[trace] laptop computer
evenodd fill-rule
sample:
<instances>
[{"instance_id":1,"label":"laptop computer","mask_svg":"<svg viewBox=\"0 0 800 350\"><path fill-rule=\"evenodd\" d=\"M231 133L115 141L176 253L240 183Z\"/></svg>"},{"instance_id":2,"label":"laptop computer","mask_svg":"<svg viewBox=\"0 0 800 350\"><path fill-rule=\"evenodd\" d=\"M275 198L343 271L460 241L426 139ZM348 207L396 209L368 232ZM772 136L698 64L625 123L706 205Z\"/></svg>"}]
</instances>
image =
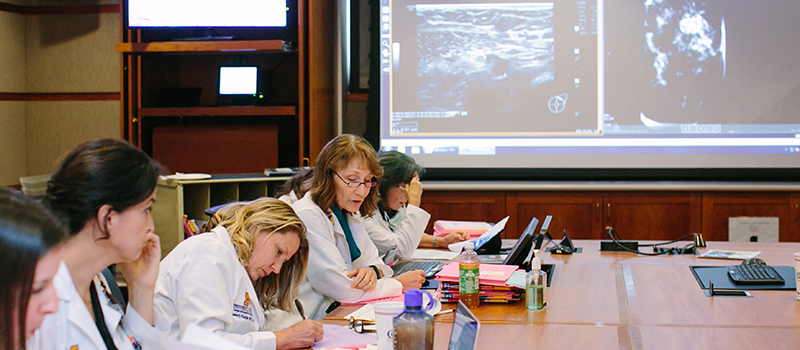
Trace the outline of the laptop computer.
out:
<instances>
[{"instance_id":1,"label":"laptop computer","mask_svg":"<svg viewBox=\"0 0 800 350\"><path fill-rule=\"evenodd\" d=\"M473 350L477 349L477 341L480 329L480 323L476 316L469 310L463 302L459 301L456 310L448 350Z\"/></svg>"},{"instance_id":2,"label":"laptop computer","mask_svg":"<svg viewBox=\"0 0 800 350\"><path fill-rule=\"evenodd\" d=\"M539 221L535 216L529 224L505 259L502 265L521 265L526 257L531 248L535 230L538 225Z\"/></svg>"}]
</instances>

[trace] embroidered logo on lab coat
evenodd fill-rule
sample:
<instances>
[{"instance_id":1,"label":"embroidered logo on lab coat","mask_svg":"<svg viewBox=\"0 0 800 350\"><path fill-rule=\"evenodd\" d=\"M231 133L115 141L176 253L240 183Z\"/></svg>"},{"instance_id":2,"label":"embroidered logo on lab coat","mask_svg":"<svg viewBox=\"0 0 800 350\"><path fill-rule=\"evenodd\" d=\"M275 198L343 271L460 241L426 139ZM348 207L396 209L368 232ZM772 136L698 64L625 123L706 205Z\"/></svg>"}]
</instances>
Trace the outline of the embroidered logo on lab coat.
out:
<instances>
[{"instance_id":1,"label":"embroidered logo on lab coat","mask_svg":"<svg viewBox=\"0 0 800 350\"><path fill-rule=\"evenodd\" d=\"M250 300L249 294L245 291L244 300L242 305L234 303L233 306L233 317L235 317L254 322L252 310L250 306L251 301Z\"/></svg>"},{"instance_id":2,"label":"embroidered logo on lab coat","mask_svg":"<svg viewBox=\"0 0 800 350\"><path fill-rule=\"evenodd\" d=\"M70 347L70 350L78 350L78 345L74 345Z\"/></svg>"}]
</instances>

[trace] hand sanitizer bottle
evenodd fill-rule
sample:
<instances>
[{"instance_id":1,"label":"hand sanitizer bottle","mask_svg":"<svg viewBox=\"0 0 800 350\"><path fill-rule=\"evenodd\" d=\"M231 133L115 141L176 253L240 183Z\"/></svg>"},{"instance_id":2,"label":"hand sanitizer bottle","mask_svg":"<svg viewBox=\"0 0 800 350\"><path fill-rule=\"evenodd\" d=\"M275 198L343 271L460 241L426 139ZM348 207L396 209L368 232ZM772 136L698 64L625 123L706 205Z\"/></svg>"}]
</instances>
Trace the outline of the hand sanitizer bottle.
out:
<instances>
[{"instance_id":1,"label":"hand sanitizer bottle","mask_svg":"<svg viewBox=\"0 0 800 350\"><path fill-rule=\"evenodd\" d=\"M541 270L541 261L538 256L539 250L534 250L534 258L531 262L531 270L526 275L526 306L528 310L541 310L546 306L547 283L547 274Z\"/></svg>"}]
</instances>

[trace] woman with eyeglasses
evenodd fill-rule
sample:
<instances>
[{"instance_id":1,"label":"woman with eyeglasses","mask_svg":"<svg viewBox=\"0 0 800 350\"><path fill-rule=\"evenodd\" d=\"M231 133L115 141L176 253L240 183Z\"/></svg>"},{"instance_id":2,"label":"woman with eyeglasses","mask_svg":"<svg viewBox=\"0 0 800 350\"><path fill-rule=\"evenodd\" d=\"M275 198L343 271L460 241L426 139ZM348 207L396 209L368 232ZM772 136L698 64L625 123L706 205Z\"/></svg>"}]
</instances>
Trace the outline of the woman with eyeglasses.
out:
<instances>
[{"instance_id":1,"label":"woman with eyeglasses","mask_svg":"<svg viewBox=\"0 0 800 350\"><path fill-rule=\"evenodd\" d=\"M292 205L307 228L310 252L306 276L300 288L300 299L305 308L306 316L316 320L323 318L334 301L353 302L401 295L405 290L419 288L425 280L424 273L419 270L392 277L392 270L380 259L377 249L365 231L362 216L371 216L376 209L377 180L383 173L374 150L368 142L359 136L344 134L333 139L321 151L316 161L311 188L301 200Z\"/></svg>"},{"instance_id":2,"label":"woman with eyeglasses","mask_svg":"<svg viewBox=\"0 0 800 350\"><path fill-rule=\"evenodd\" d=\"M437 237L424 233L431 215L420 207L423 189L418 177L424 173L425 169L416 163L412 157L396 151L389 151L379 154L380 161L384 174L379 180L378 191L378 207L376 212L370 217L363 219L366 231L378 249L381 256L385 255L384 261L390 264L395 261L410 258L417 247L446 247L452 243L469 239L469 235L463 232L456 232L443 237Z\"/></svg>"}]
</instances>

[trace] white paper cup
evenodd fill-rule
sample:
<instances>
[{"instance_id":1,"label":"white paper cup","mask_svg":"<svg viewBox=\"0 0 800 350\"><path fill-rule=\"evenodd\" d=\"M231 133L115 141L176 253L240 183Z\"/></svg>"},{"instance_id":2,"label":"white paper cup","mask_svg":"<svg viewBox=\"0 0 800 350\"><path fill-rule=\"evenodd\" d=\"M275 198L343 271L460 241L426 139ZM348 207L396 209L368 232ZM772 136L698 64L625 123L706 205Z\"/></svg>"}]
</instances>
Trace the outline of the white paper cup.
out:
<instances>
[{"instance_id":1,"label":"white paper cup","mask_svg":"<svg viewBox=\"0 0 800 350\"><path fill-rule=\"evenodd\" d=\"M796 253L794 253L795 263L795 272L796 284L797 300L800 301L800 252Z\"/></svg>"},{"instance_id":2,"label":"white paper cup","mask_svg":"<svg viewBox=\"0 0 800 350\"><path fill-rule=\"evenodd\" d=\"M376 326L377 342L377 346L378 350L393 350L393 339L392 335L393 329L393 319L395 315L404 310L404 302L384 302L374 304Z\"/></svg>"}]
</instances>

